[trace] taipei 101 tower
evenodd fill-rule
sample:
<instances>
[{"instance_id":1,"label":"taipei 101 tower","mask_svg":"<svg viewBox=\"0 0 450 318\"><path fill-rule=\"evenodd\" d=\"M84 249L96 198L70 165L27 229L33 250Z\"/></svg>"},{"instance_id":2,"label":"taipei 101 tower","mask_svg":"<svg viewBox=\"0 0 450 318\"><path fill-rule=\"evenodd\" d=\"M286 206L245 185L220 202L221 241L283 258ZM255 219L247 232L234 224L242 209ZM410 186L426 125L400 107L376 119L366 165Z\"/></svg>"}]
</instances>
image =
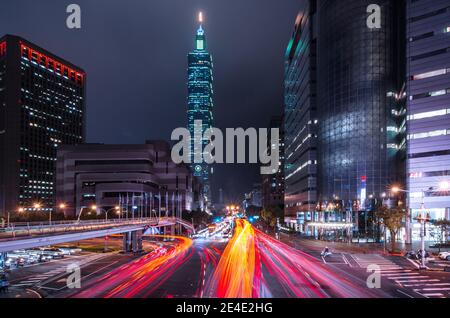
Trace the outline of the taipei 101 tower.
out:
<instances>
[{"instance_id":1,"label":"taipei 101 tower","mask_svg":"<svg viewBox=\"0 0 450 318\"><path fill-rule=\"evenodd\" d=\"M213 127L213 64L211 55L207 51L205 32L203 28L203 15L200 11L198 19L199 25L195 39L195 49L188 54L188 128L193 138L195 124L196 121L202 121L202 134L208 129ZM194 162L195 154L199 155L208 143L208 140L202 140L202 148L197 142L197 146L192 139L191 146L191 169L194 175L202 181L203 187L203 194L206 211L211 207L211 176L213 172L212 166L203 161L201 162ZM209 154L203 154L204 156Z\"/></svg>"}]
</instances>

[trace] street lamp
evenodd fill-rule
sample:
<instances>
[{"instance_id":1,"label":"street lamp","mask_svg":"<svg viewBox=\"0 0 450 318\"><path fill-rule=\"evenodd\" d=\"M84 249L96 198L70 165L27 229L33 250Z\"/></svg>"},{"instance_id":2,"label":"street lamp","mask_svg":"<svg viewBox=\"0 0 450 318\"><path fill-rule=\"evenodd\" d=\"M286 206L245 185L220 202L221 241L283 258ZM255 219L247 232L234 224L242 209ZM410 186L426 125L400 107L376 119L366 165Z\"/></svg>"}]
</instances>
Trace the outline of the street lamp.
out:
<instances>
[{"instance_id":1,"label":"street lamp","mask_svg":"<svg viewBox=\"0 0 450 318\"><path fill-rule=\"evenodd\" d=\"M10 225L10 213L11 215L10 211L8 211L7 216L7 226L9 229ZM25 211L24 208L20 207L17 210L17 212L21 213Z\"/></svg>"},{"instance_id":2,"label":"street lamp","mask_svg":"<svg viewBox=\"0 0 450 318\"><path fill-rule=\"evenodd\" d=\"M117 214L118 213L120 216L120 208L119 206L115 206L115 207L108 210L100 209L104 211L105 211L105 222L109 221L108 220L108 213L111 211L115 210Z\"/></svg>"},{"instance_id":3,"label":"street lamp","mask_svg":"<svg viewBox=\"0 0 450 318\"><path fill-rule=\"evenodd\" d=\"M431 218L429 212L426 216L422 216L422 213L418 213L420 214L414 219L421 223L421 262L420 269L426 269L425 262L425 258L426 254L425 250L424 239L426 235L426 223L430 223ZM425 213L425 212L422 208L422 212Z\"/></svg>"},{"instance_id":4,"label":"street lamp","mask_svg":"<svg viewBox=\"0 0 450 318\"><path fill-rule=\"evenodd\" d=\"M426 224L430 222L431 218L429 214L425 217L425 197L426 191L422 189L421 192L421 205L420 209L421 213L414 219L419 221L421 225L421 231L420 235L421 239L421 262L420 269L426 269L425 262L425 258L426 254L425 249ZM450 186L448 181L444 181L439 184L438 191L448 191ZM405 193L411 193L411 191L402 189L396 186L395 186L390 190L394 193L404 192ZM432 191L437 189L434 187L430 187L427 191Z\"/></svg>"},{"instance_id":5,"label":"street lamp","mask_svg":"<svg viewBox=\"0 0 450 318\"><path fill-rule=\"evenodd\" d=\"M450 183L447 181L443 181L441 182L440 182L439 186L439 190L442 191L449 191L450 189Z\"/></svg>"},{"instance_id":6,"label":"street lamp","mask_svg":"<svg viewBox=\"0 0 450 318\"><path fill-rule=\"evenodd\" d=\"M86 207L81 207L80 210L77 221L78 224L80 222L82 213L83 211ZM91 211L98 209L97 208L97 206L95 205L93 205L90 207Z\"/></svg>"},{"instance_id":7,"label":"street lamp","mask_svg":"<svg viewBox=\"0 0 450 318\"><path fill-rule=\"evenodd\" d=\"M65 203L61 203L60 205L59 203L59 209L62 210L62 211L64 215L64 211L66 208L67 207ZM51 213L52 213L50 210L50 226L51 224Z\"/></svg>"}]
</instances>

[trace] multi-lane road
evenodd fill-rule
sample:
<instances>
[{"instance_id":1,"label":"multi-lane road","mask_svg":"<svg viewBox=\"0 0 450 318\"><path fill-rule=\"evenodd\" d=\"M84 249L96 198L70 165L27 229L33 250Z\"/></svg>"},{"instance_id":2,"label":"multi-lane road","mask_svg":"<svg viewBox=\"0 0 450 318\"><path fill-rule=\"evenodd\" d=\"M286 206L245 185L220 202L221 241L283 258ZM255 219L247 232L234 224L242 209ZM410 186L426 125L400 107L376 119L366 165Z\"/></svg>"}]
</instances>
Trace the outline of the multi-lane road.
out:
<instances>
[{"instance_id":1,"label":"multi-lane road","mask_svg":"<svg viewBox=\"0 0 450 318\"><path fill-rule=\"evenodd\" d=\"M321 258L317 249L278 240L258 230L245 220L236 219L234 233L229 241L210 239L190 239L183 237L146 237L148 252L142 255L127 255L116 253L75 255L59 261L16 270L11 275L11 293L24 297L40 296L48 297L95 298L197 297L265 298L270 297L326 298L389 298L393 297L412 298L435 298L450 297L450 274L442 272L419 272L412 263L403 258L388 257L377 254L336 253L325 259ZM67 280L71 274L66 267L74 262L80 266L81 288L67 289ZM380 288L369 288L367 284L368 276L374 273L366 271L372 265L379 266Z\"/></svg>"}]
</instances>

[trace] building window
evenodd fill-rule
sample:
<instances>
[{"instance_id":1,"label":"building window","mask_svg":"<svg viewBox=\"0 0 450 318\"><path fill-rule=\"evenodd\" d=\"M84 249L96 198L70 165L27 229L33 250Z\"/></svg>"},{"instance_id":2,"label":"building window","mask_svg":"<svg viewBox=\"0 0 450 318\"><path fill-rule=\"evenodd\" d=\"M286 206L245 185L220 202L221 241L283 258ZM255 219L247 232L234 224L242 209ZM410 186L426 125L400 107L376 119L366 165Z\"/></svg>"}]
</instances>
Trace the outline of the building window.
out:
<instances>
[{"instance_id":1,"label":"building window","mask_svg":"<svg viewBox=\"0 0 450 318\"><path fill-rule=\"evenodd\" d=\"M411 140L416 139L421 139L433 137L448 135L450 134L450 130L444 129L440 129L442 130L437 130L428 132L418 133L409 135L409 139Z\"/></svg>"},{"instance_id":2,"label":"building window","mask_svg":"<svg viewBox=\"0 0 450 318\"><path fill-rule=\"evenodd\" d=\"M435 91L423 93L411 96L410 95L410 100L415 100L430 97L434 97L441 96L445 95L450 92L450 89L443 89L441 90Z\"/></svg>"},{"instance_id":3,"label":"building window","mask_svg":"<svg viewBox=\"0 0 450 318\"><path fill-rule=\"evenodd\" d=\"M424 79L441 75L444 75L450 72L450 69L444 69L446 68L442 69L441 69L428 72L416 75L412 77L413 80L417 80Z\"/></svg>"},{"instance_id":4,"label":"building window","mask_svg":"<svg viewBox=\"0 0 450 318\"><path fill-rule=\"evenodd\" d=\"M450 114L450 109L440 109L442 110L438 110L427 112L419 113L411 115L408 116L408 120L416 120L428 118Z\"/></svg>"}]
</instances>

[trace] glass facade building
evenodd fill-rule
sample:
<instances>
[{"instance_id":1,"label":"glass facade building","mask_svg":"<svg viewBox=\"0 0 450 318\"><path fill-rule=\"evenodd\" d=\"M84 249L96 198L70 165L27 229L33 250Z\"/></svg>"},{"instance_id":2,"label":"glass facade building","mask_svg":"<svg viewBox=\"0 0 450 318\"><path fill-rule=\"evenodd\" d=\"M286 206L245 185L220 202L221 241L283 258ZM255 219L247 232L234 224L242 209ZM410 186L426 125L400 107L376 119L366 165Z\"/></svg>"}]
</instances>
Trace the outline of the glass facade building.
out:
<instances>
[{"instance_id":1,"label":"glass facade building","mask_svg":"<svg viewBox=\"0 0 450 318\"><path fill-rule=\"evenodd\" d=\"M317 113L317 42L315 26L316 22L316 0L306 1L304 7L297 17L294 30L287 49L285 61L284 126L285 141L284 150L285 167L284 172L285 176L285 221L290 224L301 223L311 220L312 214L315 209L317 200L317 130L318 126Z\"/></svg>"},{"instance_id":2,"label":"glass facade building","mask_svg":"<svg viewBox=\"0 0 450 318\"><path fill-rule=\"evenodd\" d=\"M41 211L48 212L54 210L55 202L56 154L59 146L63 144L78 144L84 141L85 88L86 78L85 72L80 68L19 37L8 35L0 39L0 181L0 209L3 214L15 211L21 208L25 211Z\"/></svg>"},{"instance_id":3,"label":"glass facade building","mask_svg":"<svg viewBox=\"0 0 450 318\"><path fill-rule=\"evenodd\" d=\"M201 132L204 133L207 129L212 128L213 124L213 63L211 55L206 49L206 39L203 27L200 25L197 31L195 42L195 49L188 54L188 128L191 134L192 139L191 146L191 168L195 176L199 178L203 184L203 192L207 206L211 204L211 182L212 166L203 161L200 163L194 163L195 154L203 153L204 147L209 143L209 139L202 139L202 145L195 143L194 137L195 121L201 121L202 125ZM204 156L209 155L204 153Z\"/></svg>"},{"instance_id":4,"label":"glass facade building","mask_svg":"<svg viewBox=\"0 0 450 318\"><path fill-rule=\"evenodd\" d=\"M275 207L284 208L284 138L284 131L283 120L282 116L273 116L270 121L269 128L274 128L279 129L279 155L280 153L279 167L276 173L267 175L262 175L262 182L261 186L262 196L262 205L263 209L269 209ZM272 146L271 139L272 141L271 131L268 135L267 148L267 152L269 153Z\"/></svg>"},{"instance_id":5,"label":"glass facade building","mask_svg":"<svg viewBox=\"0 0 450 318\"><path fill-rule=\"evenodd\" d=\"M421 206L423 200L425 211L433 220L442 219L450 219L450 193L448 187L450 180L450 13L450 0L407 0L407 80L408 144L407 185L409 193L408 198L408 205L411 210L412 222L409 233L413 241L420 240L420 225L413 219L422 211ZM432 226L427 233L427 240L433 240L439 236Z\"/></svg>"},{"instance_id":6,"label":"glass facade building","mask_svg":"<svg viewBox=\"0 0 450 318\"><path fill-rule=\"evenodd\" d=\"M404 184L399 168L404 162L406 146L401 137L405 132L404 111L401 113L402 106L404 78L404 2L384 0L376 2L381 8L381 29L369 28L366 22L368 17L367 8L374 1L366 0L326 1L319 1L318 10L318 107L319 120L318 137L318 187L320 207L332 205L334 210L362 212L372 210L375 203L385 197L390 186L397 183ZM331 221L349 221L348 216L344 217L336 215ZM362 214L361 223L367 224L370 215Z\"/></svg>"}]
</instances>

